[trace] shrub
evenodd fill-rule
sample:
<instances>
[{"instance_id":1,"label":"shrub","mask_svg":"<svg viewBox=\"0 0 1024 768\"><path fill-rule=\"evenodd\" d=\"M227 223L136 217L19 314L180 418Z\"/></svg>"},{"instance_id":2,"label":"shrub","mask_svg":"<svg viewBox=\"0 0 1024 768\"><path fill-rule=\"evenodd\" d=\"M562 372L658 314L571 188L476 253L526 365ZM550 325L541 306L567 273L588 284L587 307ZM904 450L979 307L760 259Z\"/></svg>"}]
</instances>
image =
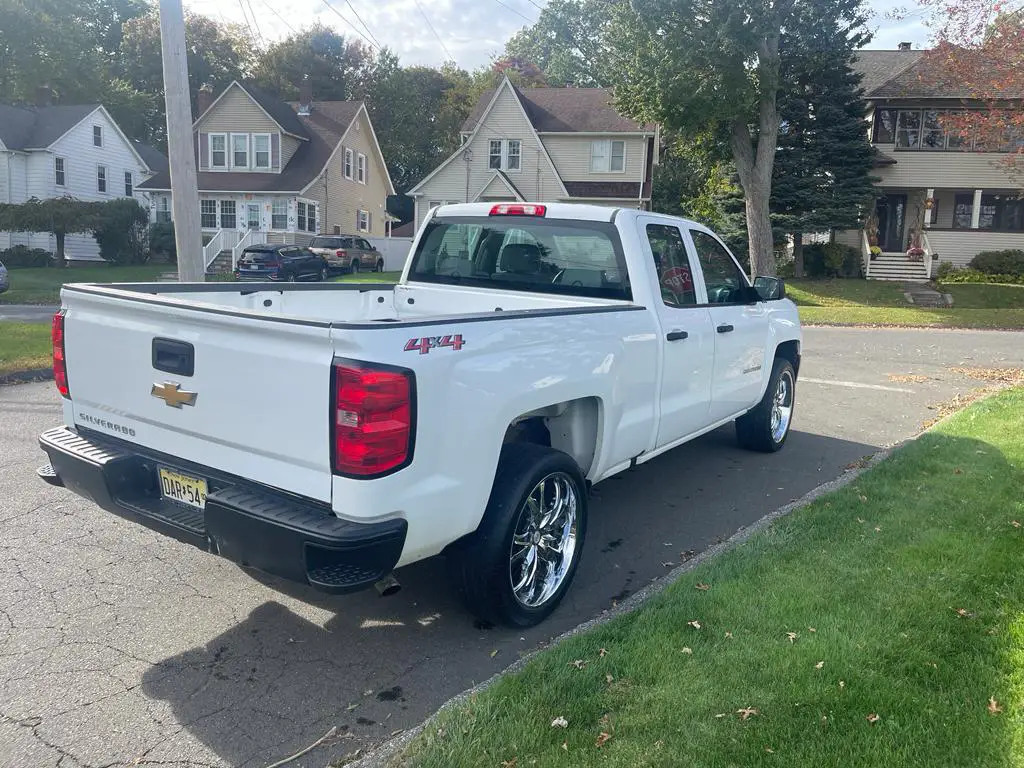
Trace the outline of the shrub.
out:
<instances>
[{"instance_id":1,"label":"shrub","mask_svg":"<svg viewBox=\"0 0 1024 768\"><path fill-rule=\"evenodd\" d=\"M97 204L95 225L93 229L93 234L99 246L101 257L106 261L117 264L133 264L144 263L148 258L148 212L134 200L125 198Z\"/></svg>"},{"instance_id":2,"label":"shrub","mask_svg":"<svg viewBox=\"0 0 1024 768\"><path fill-rule=\"evenodd\" d=\"M15 245L10 248L0 251L0 261L8 268L34 268L54 266L53 254L45 250L21 245Z\"/></svg>"},{"instance_id":3,"label":"shrub","mask_svg":"<svg viewBox=\"0 0 1024 768\"><path fill-rule=\"evenodd\" d=\"M943 261L939 263L936 274L937 278L941 280L954 273L960 270L955 265L950 262Z\"/></svg>"},{"instance_id":4,"label":"shrub","mask_svg":"<svg viewBox=\"0 0 1024 768\"><path fill-rule=\"evenodd\" d=\"M1018 249L1005 249L1007 250L987 251L977 254L968 264L969 268L988 274L1011 275L1024 275L1024 250Z\"/></svg>"},{"instance_id":5,"label":"shrub","mask_svg":"<svg viewBox=\"0 0 1024 768\"><path fill-rule=\"evenodd\" d=\"M939 283L998 283L1024 285L1024 275L998 274L987 273L968 268L964 269L957 268L944 261L940 266L937 276Z\"/></svg>"},{"instance_id":6,"label":"shrub","mask_svg":"<svg viewBox=\"0 0 1024 768\"><path fill-rule=\"evenodd\" d=\"M856 277L860 276L862 268L860 251L852 247L838 243L815 243L804 247L804 262L805 274L809 277Z\"/></svg>"},{"instance_id":7,"label":"shrub","mask_svg":"<svg viewBox=\"0 0 1024 768\"><path fill-rule=\"evenodd\" d=\"M176 261L176 244L173 223L168 221L153 223L149 229L149 247L151 258L165 257L170 261Z\"/></svg>"}]
</instances>

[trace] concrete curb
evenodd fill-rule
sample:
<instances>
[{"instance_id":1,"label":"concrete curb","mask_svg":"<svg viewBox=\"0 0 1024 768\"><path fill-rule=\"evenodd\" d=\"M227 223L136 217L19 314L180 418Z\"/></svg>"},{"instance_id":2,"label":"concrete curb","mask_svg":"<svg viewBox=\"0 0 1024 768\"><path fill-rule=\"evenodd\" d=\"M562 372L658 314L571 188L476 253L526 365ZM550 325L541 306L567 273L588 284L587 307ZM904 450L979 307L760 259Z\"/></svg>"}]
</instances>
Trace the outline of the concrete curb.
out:
<instances>
[{"instance_id":1,"label":"concrete curb","mask_svg":"<svg viewBox=\"0 0 1024 768\"><path fill-rule=\"evenodd\" d=\"M52 368L38 368L15 371L4 374L0 374L0 386L12 385L44 381L53 379L53 373Z\"/></svg>"},{"instance_id":2,"label":"concrete curb","mask_svg":"<svg viewBox=\"0 0 1024 768\"><path fill-rule=\"evenodd\" d=\"M919 435L888 448L878 451L855 468L847 470L839 477L818 486L800 498L770 512L746 528L741 528L728 539L710 547L633 594L616 607L554 638L550 643L527 654L490 678L456 695L444 703L421 724L403 732L374 748L372 752L348 764L349 768L389 768L400 764L391 762L412 740L433 723L440 714L488 688L505 675L519 671L537 655L576 635L606 623L619 616L633 612L677 580L680 576L745 541L755 534L769 527L776 521L828 494L840 489L853 482L861 475L887 458L894 450L916 439ZM947 416L930 427L923 434L946 420Z\"/></svg>"}]
</instances>

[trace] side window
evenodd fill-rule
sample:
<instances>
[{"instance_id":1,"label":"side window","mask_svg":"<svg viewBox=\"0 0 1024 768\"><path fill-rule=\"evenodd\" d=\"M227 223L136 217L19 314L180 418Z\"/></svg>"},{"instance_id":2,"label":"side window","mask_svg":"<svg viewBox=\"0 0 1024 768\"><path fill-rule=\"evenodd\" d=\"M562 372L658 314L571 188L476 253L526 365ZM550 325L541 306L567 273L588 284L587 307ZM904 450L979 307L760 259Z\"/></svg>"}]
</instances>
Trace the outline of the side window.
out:
<instances>
[{"instance_id":1,"label":"side window","mask_svg":"<svg viewBox=\"0 0 1024 768\"><path fill-rule=\"evenodd\" d=\"M361 250L370 251L374 249L369 242L364 239L357 239L357 245Z\"/></svg>"},{"instance_id":2,"label":"side window","mask_svg":"<svg viewBox=\"0 0 1024 768\"><path fill-rule=\"evenodd\" d=\"M704 277L709 303L739 303L744 301L746 290L749 286L745 276L729 253L719 241L705 232L690 230L690 232Z\"/></svg>"},{"instance_id":3,"label":"side window","mask_svg":"<svg viewBox=\"0 0 1024 768\"><path fill-rule=\"evenodd\" d=\"M676 226L659 224L647 224L646 232L653 256L662 298L666 306L675 307L693 306L697 304L693 278L681 232Z\"/></svg>"}]
</instances>

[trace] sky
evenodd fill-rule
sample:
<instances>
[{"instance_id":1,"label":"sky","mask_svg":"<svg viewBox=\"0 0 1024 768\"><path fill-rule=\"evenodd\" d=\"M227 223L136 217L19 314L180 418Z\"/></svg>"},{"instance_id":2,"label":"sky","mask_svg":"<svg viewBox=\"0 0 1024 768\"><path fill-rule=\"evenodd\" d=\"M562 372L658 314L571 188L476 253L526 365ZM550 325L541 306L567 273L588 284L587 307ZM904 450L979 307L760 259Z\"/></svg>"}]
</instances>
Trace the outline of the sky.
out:
<instances>
[{"instance_id":1,"label":"sky","mask_svg":"<svg viewBox=\"0 0 1024 768\"><path fill-rule=\"evenodd\" d=\"M391 48L398 54L403 64L437 66L452 58L463 68L470 70L485 64L502 51L506 41L521 28L535 22L546 0L185 0L186 7L220 21L248 24L255 39L269 42L283 38L292 32L319 22L346 35ZM868 48L894 49L900 41L910 41L915 49L927 46L928 32L918 18L895 21L887 16L897 4L889 0L870 0L874 16L869 26L876 34Z\"/></svg>"}]
</instances>

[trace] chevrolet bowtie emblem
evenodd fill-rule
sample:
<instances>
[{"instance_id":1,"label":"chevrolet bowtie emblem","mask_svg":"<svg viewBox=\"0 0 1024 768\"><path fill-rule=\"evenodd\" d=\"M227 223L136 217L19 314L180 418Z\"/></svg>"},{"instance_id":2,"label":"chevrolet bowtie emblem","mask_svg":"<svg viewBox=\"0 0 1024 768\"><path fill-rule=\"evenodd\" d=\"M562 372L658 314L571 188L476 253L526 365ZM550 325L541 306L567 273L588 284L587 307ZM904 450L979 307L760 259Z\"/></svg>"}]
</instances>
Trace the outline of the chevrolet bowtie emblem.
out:
<instances>
[{"instance_id":1,"label":"chevrolet bowtie emblem","mask_svg":"<svg viewBox=\"0 0 1024 768\"><path fill-rule=\"evenodd\" d=\"M198 393L186 391L182 391L177 383L166 382L162 384L154 384L151 390L151 395L158 398L163 399L168 406L181 409L182 405L194 406L197 398Z\"/></svg>"}]
</instances>

